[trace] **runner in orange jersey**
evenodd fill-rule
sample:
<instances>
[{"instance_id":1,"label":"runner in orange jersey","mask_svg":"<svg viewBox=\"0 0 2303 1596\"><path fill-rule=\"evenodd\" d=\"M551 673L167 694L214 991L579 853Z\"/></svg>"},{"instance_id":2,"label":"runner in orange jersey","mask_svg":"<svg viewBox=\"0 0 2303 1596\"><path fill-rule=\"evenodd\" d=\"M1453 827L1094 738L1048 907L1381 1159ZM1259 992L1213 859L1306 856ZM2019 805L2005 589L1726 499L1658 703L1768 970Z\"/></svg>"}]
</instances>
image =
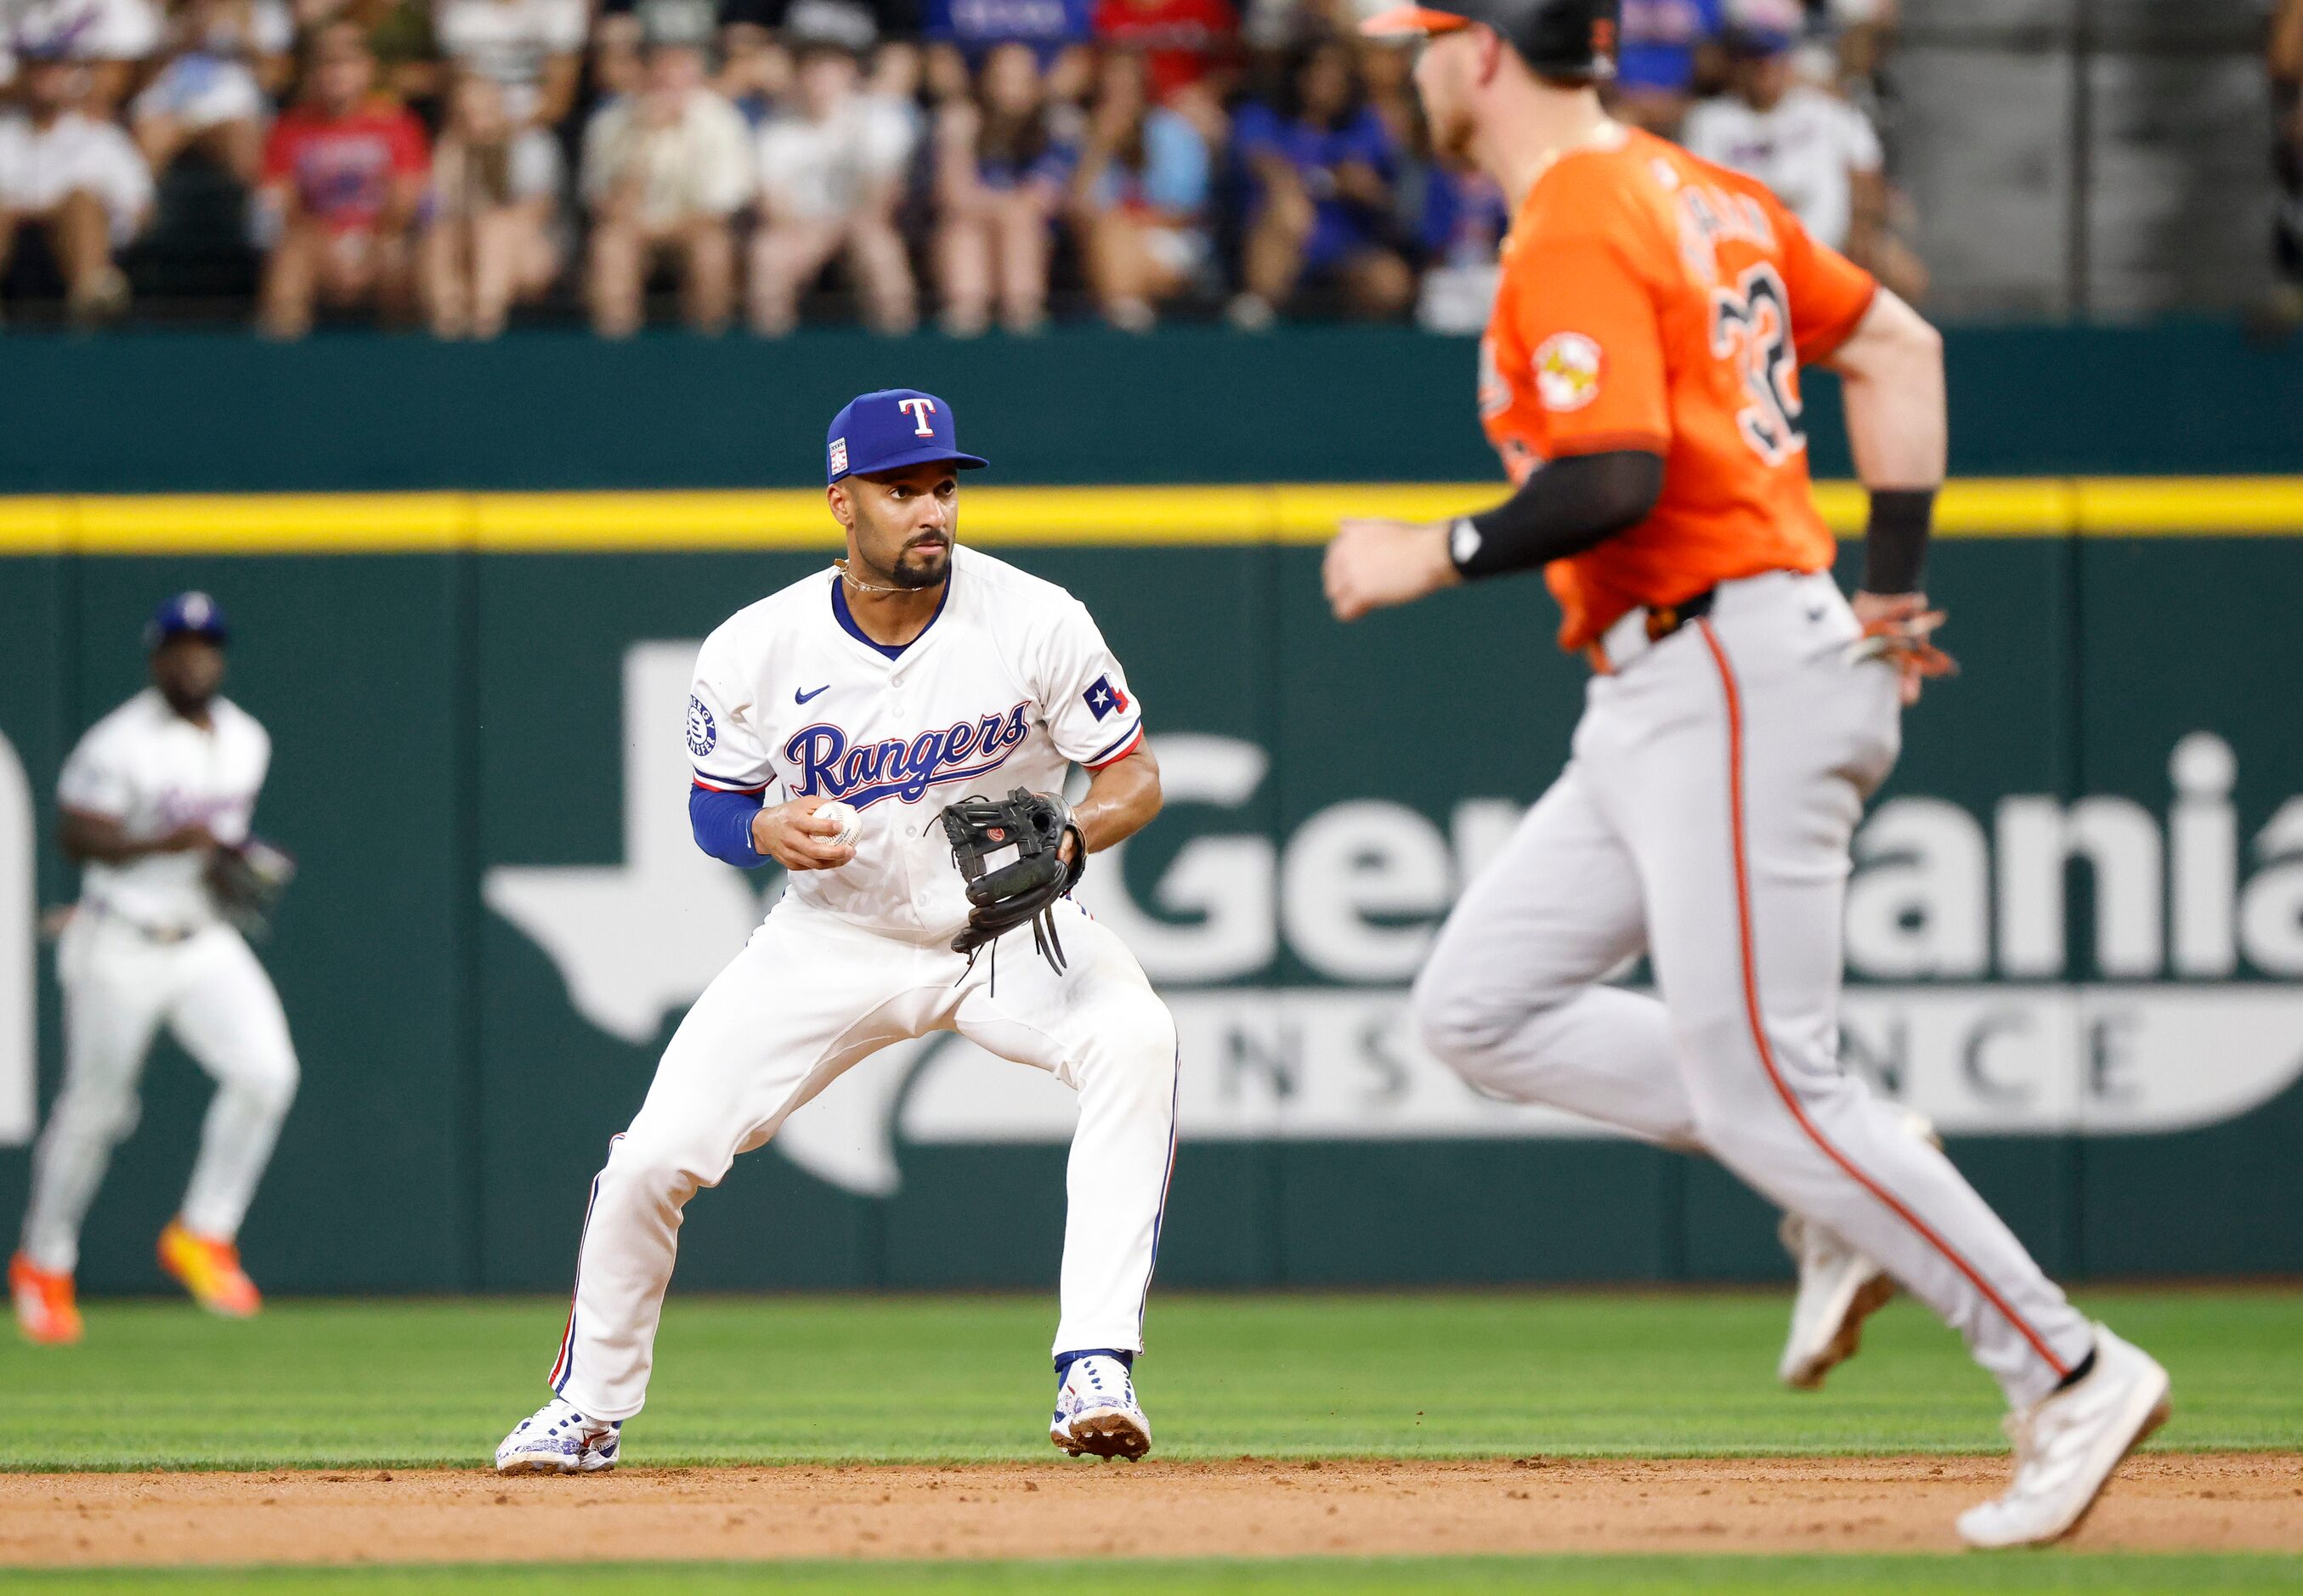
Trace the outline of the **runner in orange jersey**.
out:
<instances>
[{"instance_id":1,"label":"runner in orange jersey","mask_svg":"<svg viewBox=\"0 0 2303 1596\"><path fill-rule=\"evenodd\" d=\"M2013 1405L2017 1466L2011 1490L1959 1519L1974 1545L2053 1541L2078 1524L2122 1457L2166 1416L2168 1376L2149 1356L2079 1314L1931 1140L1843 1070L1836 1045L1842 909L1853 825L1899 751L1901 708L1950 663L1928 640L1940 620L1919 588L1946 437L1940 339L1911 308L1805 231L1764 187L1607 117L1595 86L1610 70L1612 0L1446 0L1447 11L1407 4L1370 20L1367 32L1421 39L1415 78L1439 152L1484 168L1515 208L1480 370L1480 411L1517 492L1495 510L1446 524L1346 521L1326 556L1326 591L1342 621L1461 583L1541 567L1565 615L1559 639L1594 667L1569 762L1501 855L1460 899L1414 989L1427 1046L1485 1093L1573 1110L1662 1144L1702 1148L1782 1208L1802 1281L1782 1375L1807 1387L1854 1350L1861 1320L1900 1283L1956 1328ZM1800 381L1802 361L1839 371L1856 465L1872 496L1864 580L1851 606L1830 577L1835 543L1810 500ZM1641 952L1651 959L1658 996L1603 984L1608 973Z\"/></svg>"}]
</instances>

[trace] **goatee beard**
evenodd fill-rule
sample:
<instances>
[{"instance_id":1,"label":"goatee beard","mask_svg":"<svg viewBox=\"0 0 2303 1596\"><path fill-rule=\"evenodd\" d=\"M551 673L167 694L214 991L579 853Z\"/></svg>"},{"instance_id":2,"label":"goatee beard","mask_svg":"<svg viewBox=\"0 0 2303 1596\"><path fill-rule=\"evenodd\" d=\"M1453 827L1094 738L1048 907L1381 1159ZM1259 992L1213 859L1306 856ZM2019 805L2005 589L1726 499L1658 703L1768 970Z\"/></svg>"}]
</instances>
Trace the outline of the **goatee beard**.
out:
<instances>
[{"instance_id":1,"label":"goatee beard","mask_svg":"<svg viewBox=\"0 0 2303 1596\"><path fill-rule=\"evenodd\" d=\"M894 585L907 589L916 590L932 587L945 580L949 573L950 562L949 551L941 550L930 562L916 567L900 559L891 574Z\"/></svg>"}]
</instances>

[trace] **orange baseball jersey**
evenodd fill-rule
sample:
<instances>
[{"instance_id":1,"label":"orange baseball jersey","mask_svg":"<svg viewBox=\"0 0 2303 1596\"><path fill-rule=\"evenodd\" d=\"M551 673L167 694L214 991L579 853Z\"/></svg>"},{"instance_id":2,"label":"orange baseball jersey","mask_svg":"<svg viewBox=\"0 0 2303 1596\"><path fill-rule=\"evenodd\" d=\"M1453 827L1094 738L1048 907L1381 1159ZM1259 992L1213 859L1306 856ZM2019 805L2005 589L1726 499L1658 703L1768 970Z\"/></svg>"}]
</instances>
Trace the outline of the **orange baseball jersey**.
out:
<instances>
[{"instance_id":1,"label":"orange baseball jersey","mask_svg":"<svg viewBox=\"0 0 2303 1596\"><path fill-rule=\"evenodd\" d=\"M1565 153L1532 186L1501 249L1501 285L1481 353L1480 406L1484 426L1515 485L1551 458L1633 447L1665 456L1664 489L1650 515L1637 526L1546 569L1547 582L1563 607L1562 647L1582 648L1633 606L1668 607L1725 580L1779 569L1811 572L1833 562L1835 542L1810 499L1798 366L1827 356L1863 318L1877 289L1870 274L1809 236L1795 216L1762 185L1640 131L1611 129L1605 138Z\"/></svg>"}]
</instances>

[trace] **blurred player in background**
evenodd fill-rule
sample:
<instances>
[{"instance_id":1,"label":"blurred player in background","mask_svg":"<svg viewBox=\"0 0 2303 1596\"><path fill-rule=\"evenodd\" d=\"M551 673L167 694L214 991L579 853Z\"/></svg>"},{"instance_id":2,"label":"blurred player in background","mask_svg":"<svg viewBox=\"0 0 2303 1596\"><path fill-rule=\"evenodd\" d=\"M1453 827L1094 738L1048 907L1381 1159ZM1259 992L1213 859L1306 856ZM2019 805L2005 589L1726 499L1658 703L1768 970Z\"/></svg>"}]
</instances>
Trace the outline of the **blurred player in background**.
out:
<instances>
[{"instance_id":1,"label":"blurred player in background","mask_svg":"<svg viewBox=\"0 0 2303 1596\"><path fill-rule=\"evenodd\" d=\"M1900 707L1950 663L1928 640L1941 619L1919 588L1947 435L1940 339L1900 298L1809 232L1766 187L1607 117L1597 95L1615 37L1613 0L1447 0L1448 11L1404 4L1365 26L1423 40L1414 74L1438 149L1486 170L1515 210L1480 366L1480 410L1517 493L1493 511L1446 524L1346 521L1327 556L1326 591L1343 621L1464 582L1542 568L1565 615L1560 641L1595 670L1567 767L1454 909L1414 992L1418 1022L1430 1050L1491 1096L1567 1108L1668 1145L1700 1147L1790 1214L1804 1279L1784 1378L1810 1386L1842 1357L1892 1277L1955 1327L2010 1399L2017 1468L2009 1491L1960 1516L1971 1545L2054 1541L2077 1524L2121 1458L2167 1415L2168 1375L2147 1355L2079 1313L1941 1152L1843 1068L1836 1041L1843 901L1854 823L1900 751ZM1852 453L1871 500L1864 578L1852 606L1832 578L1835 543L1811 501L1798 375L1803 360L1841 373ZM1605 984L1611 971L1643 951L1653 963L1658 997ZM1819 1271L1852 1288L1827 1319L1810 1316Z\"/></svg>"},{"instance_id":2,"label":"blurred player in background","mask_svg":"<svg viewBox=\"0 0 2303 1596\"><path fill-rule=\"evenodd\" d=\"M208 595L191 591L164 602L147 628L152 685L96 723L69 756L58 782L60 847L83 868L82 894L63 933L56 958L63 998L65 1054L63 1086L33 1157L31 1192L20 1250L10 1264L10 1289L23 1333L35 1343L70 1344L82 1334L73 1287L81 1225L115 1145L135 1127L139 1076L156 1030L164 1024L217 1085L183 1203L159 1239L160 1263L208 1310L240 1318L257 1312L260 1295L240 1267L234 1240L295 1092L299 1069L281 1003L270 981L211 886L218 859L249 841L251 815L268 768L271 741L261 724L220 694L229 632L224 612Z\"/></svg>"},{"instance_id":3,"label":"blurred player in background","mask_svg":"<svg viewBox=\"0 0 2303 1596\"><path fill-rule=\"evenodd\" d=\"M1680 140L1692 154L1762 182L1796 215L1811 237L1853 259L1907 301L1923 299L1928 283L1926 267L1889 226L1891 191L1879 136L1862 109L1798 76L1798 8L1788 0L1777 0L1781 14L1756 21L1748 16L1726 30L1721 40L1729 65L1729 92L1697 105L1683 122Z\"/></svg>"}]
</instances>

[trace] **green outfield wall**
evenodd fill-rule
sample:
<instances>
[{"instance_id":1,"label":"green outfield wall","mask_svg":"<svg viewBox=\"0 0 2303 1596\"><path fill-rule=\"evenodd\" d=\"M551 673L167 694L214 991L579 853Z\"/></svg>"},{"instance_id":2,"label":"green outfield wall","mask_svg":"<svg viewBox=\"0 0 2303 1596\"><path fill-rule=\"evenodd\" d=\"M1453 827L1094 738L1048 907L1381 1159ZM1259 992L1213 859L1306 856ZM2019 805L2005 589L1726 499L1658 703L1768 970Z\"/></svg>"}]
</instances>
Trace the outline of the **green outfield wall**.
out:
<instances>
[{"instance_id":1,"label":"green outfield wall","mask_svg":"<svg viewBox=\"0 0 2303 1596\"><path fill-rule=\"evenodd\" d=\"M277 754L258 820L304 866L266 948L306 1065L305 1085L244 1239L252 1269L274 1288L324 1291L563 1288L589 1176L640 1099L662 1039L775 889L703 857L687 839L680 712L695 644L733 608L816 567L831 549L815 494L738 493L14 499L0 503L0 1225L20 1210L31 1113L54 1095L58 1051L50 958L21 929L73 889L50 842L54 774L74 735L140 682L138 625L162 593L199 585L222 597L239 626L229 691L272 728ZM1180 1017L1187 1079L1162 1279L1177 1284L1750 1279L1780 1272L1768 1213L1714 1167L1473 1098L1420 1053L1403 1016L1405 987L1449 900L1561 764L1583 673L1552 647L1553 607L1535 582L1493 583L1344 629L1326 617L1317 585L1318 541L1346 509L1438 515L1493 491L1472 485L967 490L961 532L1079 594L1130 667L1168 775L1168 812L1082 889L1140 951ZM1930 579L1964 669L1908 718L1905 759L1866 824L1850 908L1849 1065L1939 1120L1961 1164L2054 1269L2075 1276L2303 1271L2303 655L2290 644L2303 577L2303 481L2030 478L1957 484ZM688 1288L1048 1284L1057 1270L1068 1094L1045 1078L939 1041L863 1065L690 1209L680 1279ZM150 1248L188 1170L206 1084L165 1043L88 1235L84 1282L95 1290L156 1288ZM1843 484L1822 495L1843 526L1860 506Z\"/></svg>"},{"instance_id":2,"label":"green outfield wall","mask_svg":"<svg viewBox=\"0 0 2303 1596\"><path fill-rule=\"evenodd\" d=\"M1398 329L1329 328L1259 338L1210 329L1175 329L1151 339L1077 328L1032 338L890 340L821 330L772 342L670 334L613 344L577 334L522 335L484 345L443 344L424 337L322 336L284 346L228 333L125 333L97 339L12 335L0 342L0 494L795 486L816 481L824 425L849 396L875 386L923 386L952 401L968 446L991 458L1001 482L1081 484L1462 480L1492 477L1496 468L1474 425L1475 343ZM2234 325L2202 323L2131 327L1978 327L1948 332L1953 472L1964 476L2281 473L2303 470L2303 346L2251 346ZM1828 377L1810 380L1809 422L1818 476L1849 473Z\"/></svg>"},{"instance_id":3,"label":"green outfield wall","mask_svg":"<svg viewBox=\"0 0 2303 1596\"><path fill-rule=\"evenodd\" d=\"M963 534L1075 588L1128 662L1167 769L1168 812L1082 889L1138 949L1177 1012L1186 1047L1182 1139L1161 1276L1173 1283L1750 1279L1780 1271L1766 1212L1713 1168L1472 1099L1419 1053L1401 1015L1405 983L1447 903L1561 763L1582 684L1537 584L1500 584L1341 629L1319 604L1317 545L1344 512L1441 515L1484 502L1496 472L1472 421L1472 344L1394 330L1328 329L1257 340L1210 330L975 340L513 337L485 347L342 335L283 346L207 333L0 339L0 1225L13 1225L59 1057L51 958L30 928L73 884L50 842L55 773L78 731L138 686L139 620L165 591L208 587L240 622L231 691L274 730L277 753L259 823L299 853L304 871L268 947L307 1077L244 1243L273 1288L337 1291L564 1287L587 1178L639 1099L662 1039L775 888L705 860L687 840L679 716L693 646L733 608L810 569L830 552L816 478L823 421L855 391L902 384L943 393L995 470L968 487ZM1909 719L1904 763L1867 823L1850 910L1849 1062L1938 1119L1962 1165L2054 1268L2079 1275L2303 1270L2303 663L2290 640L2303 579L2303 356L2214 325L1953 331L1953 472L1932 581L1965 670ZM1067 1094L1033 1073L938 1044L862 1067L690 1210L680 1279L694 1287L1050 1283L1056 1271ZM87 1237L87 1286L155 1288L151 1244L187 1174L207 1085L166 1043ZM1848 474L1831 383L1814 381L1807 416L1819 476ZM1843 532L1860 522L1860 495L1839 482L1820 496Z\"/></svg>"}]
</instances>

